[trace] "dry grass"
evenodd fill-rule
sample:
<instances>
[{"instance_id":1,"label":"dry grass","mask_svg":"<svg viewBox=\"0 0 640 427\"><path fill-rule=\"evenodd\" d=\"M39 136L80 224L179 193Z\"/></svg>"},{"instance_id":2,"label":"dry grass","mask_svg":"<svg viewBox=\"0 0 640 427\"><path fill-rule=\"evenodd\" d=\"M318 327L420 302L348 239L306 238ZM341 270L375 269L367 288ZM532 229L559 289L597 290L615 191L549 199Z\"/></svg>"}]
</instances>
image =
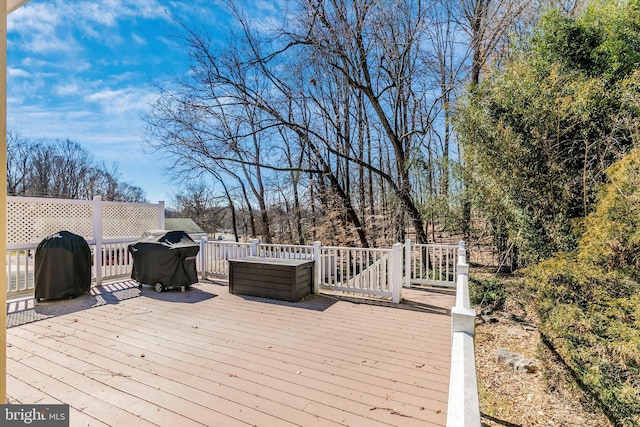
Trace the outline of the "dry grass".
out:
<instances>
[{"instance_id":1,"label":"dry grass","mask_svg":"<svg viewBox=\"0 0 640 427\"><path fill-rule=\"evenodd\" d=\"M521 294L518 280L511 279L506 281L509 295L503 311L490 314L498 322L478 323L476 330L476 358L483 426L585 426L604 427L612 425L604 414L596 406L587 394L578 388L567 369L543 343L536 327L536 320L528 306L528 297ZM533 361L538 370L534 373L517 372L497 360L495 352L499 349L504 349L518 353Z\"/></svg>"}]
</instances>

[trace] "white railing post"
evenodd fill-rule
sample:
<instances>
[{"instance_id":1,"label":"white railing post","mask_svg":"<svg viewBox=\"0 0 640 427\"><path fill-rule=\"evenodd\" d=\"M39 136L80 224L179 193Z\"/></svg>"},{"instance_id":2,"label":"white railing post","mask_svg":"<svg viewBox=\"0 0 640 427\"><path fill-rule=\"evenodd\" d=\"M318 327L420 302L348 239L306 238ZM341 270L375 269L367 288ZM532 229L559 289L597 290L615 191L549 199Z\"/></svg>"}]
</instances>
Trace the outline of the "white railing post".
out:
<instances>
[{"instance_id":1,"label":"white railing post","mask_svg":"<svg viewBox=\"0 0 640 427\"><path fill-rule=\"evenodd\" d=\"M452 337L451 364L447 421L447 427L480 427L481 423L475 362L474 339L476 312L471 308L468 287L469 266L466 261L466 253L464 242L460 241L458 249L457 278L456 291L456 305L451 309L452 323Z\"/></svg>"},{"instance_id":2,"label":"white railing post","mask_svg":"<svg viewBox=\"0 0 640 427\"><path fill-rule=\"evenodd\" d=\"M201 275L201 279L204 280L206 279L207 269L206 261L208 257L206 252L207 250L207 237L201 237L200 242L200 257Z\"/></svg>"},{"instance_id":3,"label":"white railing post","mask_svg":"<svg viewBox=\"0 0 640 427\"><path fill-rule=\"evenodd\" d=\"M251 256L258 256L258 247L260 243L259 239L252 239L251 242Z\"/></svg>"},{"instance_id":4,"label":"white railing post","mask_svg":"<svg viewBox=\"0 0 640 427\"><path fill-rule=\"evenodd\" d=\"M457 278L458 284L456 292L456 305L451 309L452 321L452 332L463 332L474 335L475 325L475 319L476 315L475 310L471 309L468 285L468 265L464 264L459 264Z\"/></svg>"},{"instance_id":5,"label":"white railing post","mask_svg":"<svg viewBox=\"0 0 640 427\"><path fill-rule=\"evenodd\" d=\"M165 228L165 202L163 201L159 201L158 204L158 228L162 230L166 229Z\"/></svg>"},{"instance_id":6,"label":"white railing post","mask_svg":"<svg viewBox=\"0 0 640 427\"><path fill-rule=\"evenodd\" d=\"M463 241L459 241L458 246L458 259L457 264L467 264L466 259L466 253L465 242Z\"/></svg>"},{"instance_id":7,"label":"white railing post","mask_svg":"<svg viewBox=\"0 0 640 427\"><path fill-rule=\"evenodd\" d=\"M468 284L469 266L466 261L466 251L464 242L460 240L458 250L458 260L456 268L457 273L456 276L457 281L456 292L456 307L460 308L471 309L470 298ZM473 333L473 329L469 332Z\"/></svg>"},{"instance_id":8,"label":"white railing post","mask_svg":"<svg viewBox=\"0 0 640 427\"><path fill-rule=\"evenodd\" d=\"M96 280L96 286L100 286L102 282L102 253L103 249L102 245L103 235L102 202L100 196L94 196L92 209L93 211L93 235L95 243L95 248L94 261Z\"/></svg>"},{"instance_id":9,"label":"white railing post","mask_svg":"<svg viewBox=\"0 0 640 427\"><path fill-rule=\"evenodd\" d=\"M412 244L410 239L405 239L405 261L404 266L405 264L404 273L404 287L410 288L411 284L411 258Z\"/></svg>"},{"instance_id":10,"label":"white railing post","mask_svg":"<svg viewBox=\"0 0 640 427\"><path fill-rule=\"evenodd\" d=\"M390 282L392 287L392 299L394 303L400 303L402 296L402 286L403 288L402 279L402 250L403 244L399 243L395 243L392 248L391 261L391 269L390 267L391 278Z\"/></svg>"},{"instance_id":11,"label":"white railing post","mask_svg":"<svg viewBox=\"0 0 640 427\"><path fill-rule=\"evenodd\" d=\"M313 253L314 267L313 290L313 294L318 294L320 285L321 275L321 242L315 241L313 244Z\"/></svg>"}]
</instances>

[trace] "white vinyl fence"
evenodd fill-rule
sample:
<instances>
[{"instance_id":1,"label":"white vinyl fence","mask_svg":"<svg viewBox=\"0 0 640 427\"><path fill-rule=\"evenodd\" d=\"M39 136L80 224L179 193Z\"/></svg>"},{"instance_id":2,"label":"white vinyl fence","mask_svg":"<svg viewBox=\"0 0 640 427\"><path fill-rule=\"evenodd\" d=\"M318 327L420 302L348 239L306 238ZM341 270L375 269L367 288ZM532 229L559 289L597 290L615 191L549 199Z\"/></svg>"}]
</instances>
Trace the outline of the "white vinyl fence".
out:
<instances>
[{"instance_id":1,"label":"white vinyl fence","mask_svg":"<svg viewBox=\"0 0 640 427\"><path fill-rule=\"evenodd\" d=\"M220 241L208 241L204 238L201 242L198 268L203 277L228 278L228 260L251 256L270 258L289 258L315 260L314 292L325 291L338 292L349 295L390 299L395 302L401 301L401 287L417 285L456 287L456 257L457 245L416 245L407 239L404 245L398 243L389 249L381 249L323 246L317 241L313 246L264 244L255 239L250 243L240 243Z\"/></svg>"},{"instance_id":2,"label":"white vinyl fence","mask_svg":"<svg viewBox=\"0 0 640 427\"><path fill-rule=\"evenodd\" d=\"M7 292L8 298L32 292L34 288L34 257L37 246L45 238L60 231L68 231L84 237L91 249L93 255L92 278L98 286L103 280L125 276L131 273L132 261L127 251L127 245L137 240L146 229L164 229L164 203L152 204L113 202L102 201L100 197L89 200L73 200L8 196L7 201Z\"/></svg>"},{"instance_id":3,"label":"white vinyl fence","mask_svg":"<svg viewBox=\"0 0 640 427\"><path fill-rule=\"evenodd\" d=\"M320 251L319 274L319 285L321 289L362 296L372 296L393 299L394 281L392 262L393 249L371 249L340 247L322 247ZM402 287L401 280L396 280L396 288Z\"/></svg>"},{"instance_id":4,"label":"white vinyl fence","mask_svg":"<svg viewBox=\"0 0 640 427\"><path fill-rule=\"evenodd\" d=\"M457 261L457 256L459 245L448 244L415 244L408 240L405 243L405 257L410 260L410 269L405 278L409 283L409 285L419 285L453 287L456 287Z\"/></svg>"},{"instance_id":5,"label":"white vinyl fence","mask_svg":"<svg viewBox=\"0 0 640 427\"><path fill-rule=\"evenodd\" d=\"M263 244L257 240L247 243L204 240L200 241L201 247L197 262L202 277L227 278L229 273L228 260L252 256L275 258L309 259L316 262L314 273L314 291L336 292L348 295L389 299L398 303L401 299L402 287L425 285L455 287L457 245L417 245L408 240L403 244L398 243L387 249L359 248L323 246L318 242L311 246L301 245ZM17 197L7 197L8 224L7 247L7 291L9 297L34 291L34 256L37 245L45 238L59 231L65 230L85 237L93 253L92 278L97 286L104 280L131 275L132 261L126 246L138 239L146 229L164 229L164 203L146 204L104 202L98 197L91 201Z\"/></svg>"}]
</instances>

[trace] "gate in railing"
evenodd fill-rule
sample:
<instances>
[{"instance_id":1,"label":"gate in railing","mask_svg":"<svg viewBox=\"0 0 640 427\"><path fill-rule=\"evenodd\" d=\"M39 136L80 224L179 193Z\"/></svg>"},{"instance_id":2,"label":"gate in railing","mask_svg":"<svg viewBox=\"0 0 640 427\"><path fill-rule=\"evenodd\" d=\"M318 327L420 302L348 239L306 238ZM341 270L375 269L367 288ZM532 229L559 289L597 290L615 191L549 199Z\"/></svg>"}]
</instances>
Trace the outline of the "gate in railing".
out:
<instances>
[{"instance_id":1,"label":"gate in railing","mask_svg":"<svg viewBox=\"0 0 640 427\"><path fill-rule=\"evenodd\" d=\"M362 296L393 298L392 251L391 249L368 249L341 247L322 247L320 251L319 274L319 285L321 289Z\"/></svg>"},{"instance_id":2,"label":"gate in railing","mask_svg":"<svg viewBox=\"0 0 640 427\"><path fill-rule=\"evenodd\" d=\"M316 260L314 287L315 292L322 290L357 296L384 298L399 302L401 298L401 290L402 286L421 285L455 287L456 277L456 245L416 245L409 241L405 242L404 257L403 263L403 244L397 243L390 249L355 248L323 246L318 242L311 246L261 244L257 239L249 243L238 243L219 241L207 241L202 239L198 264L203 278L210 276L220 278L228 277L228 260L248 256L305 259Z\"/></svg>"}]
</instances>

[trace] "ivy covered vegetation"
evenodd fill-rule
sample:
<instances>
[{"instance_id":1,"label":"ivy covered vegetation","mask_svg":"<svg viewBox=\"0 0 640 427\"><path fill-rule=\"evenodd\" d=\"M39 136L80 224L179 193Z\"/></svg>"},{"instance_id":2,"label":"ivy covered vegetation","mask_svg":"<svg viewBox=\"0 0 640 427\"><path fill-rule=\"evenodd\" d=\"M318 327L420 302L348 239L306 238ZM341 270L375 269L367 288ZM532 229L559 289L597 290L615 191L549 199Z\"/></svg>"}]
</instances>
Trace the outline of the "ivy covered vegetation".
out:
<instances>
[{"instance_id":1,"label":"ivy covered vegetation","mask_svg":"<svg viewBox=\"0 0 640 427\"><path fill-rule=\"evenodd\" d=\"M606 168L632 148L638 120L638 89L640 85L640 1L619 2L594 2L581 17L571 18L553 10L543 16L531 37L516 48L504 67L496 69L491 76L472 89L467 99L458 108L457 129L464 148L466 175L477 209L492 221L499 252L510 257L506 264L516 268L546 259L557 251L571 250L577 245L573 222L587 215L593 208L598 190L604 181Z\"/></svg>"},{"instance_id":2,"label":"ivy covered vegetation","mask_svg":"<svg viewBox=\"0 0 640 427\"><path fill-rule=\"evenodd\" d=\"M474 192L477 207L492 223L500 253L510 256L502 262L514 268L526 267L527 287L534 299L541 333L575 375L579 382L596 398L616 426L640 426L640 202L640 0L622 1L594 1L577 17L552 10L543 16L529 38L518 43L512 56L488 78L473 89L458 109L457 130L463 143L469 189Z\"/></svg>"},{"instance_id":3,"label":"ivy covered vegetation","mask_svg":"<svg viewBox=\"0 0 640 427\"><path fill-rule=\"evenodd\" d=\"M640 425L640 288L637 282L640 264L640 153L637 148L609 169L610 182L604 189L596 209L582 224L583 232L576 251L560 254L539 264L529 271L528 284L537 294L537 307L541 331L572 370L581 383L599 400L607 414L619 425L630 426Z\"/></svg>"}]
</instances>

